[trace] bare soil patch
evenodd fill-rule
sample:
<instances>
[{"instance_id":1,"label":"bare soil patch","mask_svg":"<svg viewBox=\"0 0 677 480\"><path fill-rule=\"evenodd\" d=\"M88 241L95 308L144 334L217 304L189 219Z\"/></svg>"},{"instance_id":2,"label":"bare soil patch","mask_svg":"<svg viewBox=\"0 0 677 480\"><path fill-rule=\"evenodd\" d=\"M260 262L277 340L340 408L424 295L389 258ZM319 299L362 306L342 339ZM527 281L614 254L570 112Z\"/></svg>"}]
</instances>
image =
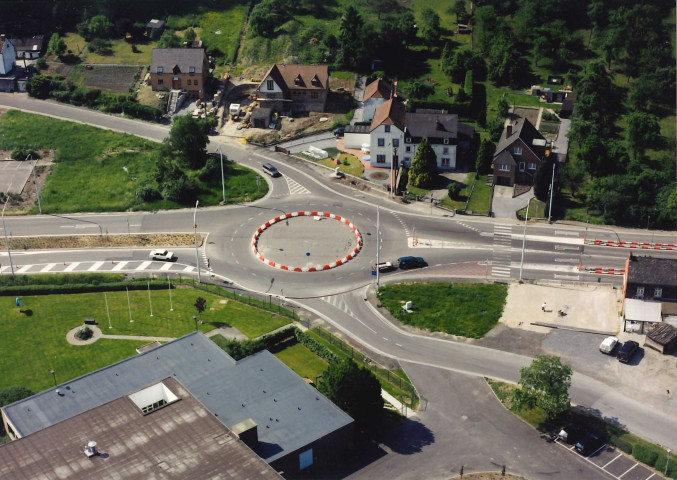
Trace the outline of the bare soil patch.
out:
<instances>
[{"instance_id":1,"label":"bare soil patch","mask_svg":"<svg viewBox=\"0 0 677 480\"><path fill-rule=\"evenodd\" d=\"M109 235L53 236L31 237L9 237L10 248L27 250L85 248L145 247L181 247L194 245L194 234L133 234ZM202 245L203 237L198 234L198 244Z\"/></svg>"},{"instance_id":2,"label":"bare soil patch","mask_svg":"<svg viewBox=\"0 0 677 480\"><path fill-rule=\"evenodd\" d=\"M298 137L298 136L326 130L337 120L345 116L340 114L309 112L308 117L296 117L298 118L284 117L281 120L281 130L247 129L246 138L251 141L263 143L269 143L275 141L281 141ZM320 122L320 118L327 118L327 121Z\"/></svg>"}]
</instances>

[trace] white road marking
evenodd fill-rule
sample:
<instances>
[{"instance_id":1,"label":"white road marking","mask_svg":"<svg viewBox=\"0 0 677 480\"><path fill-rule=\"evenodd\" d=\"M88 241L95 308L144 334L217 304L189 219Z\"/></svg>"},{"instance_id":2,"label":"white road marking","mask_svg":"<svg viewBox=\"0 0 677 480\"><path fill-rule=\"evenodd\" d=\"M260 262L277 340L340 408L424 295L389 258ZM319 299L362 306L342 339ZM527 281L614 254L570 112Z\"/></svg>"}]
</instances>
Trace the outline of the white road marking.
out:
<instances>
[{"instance_id":1,"label":"white road marking","mask_svg":"<svg viewBox=\"0 0 677 480\"><path fill-rule=\"evenodd\" d=\"M539 235L526 235L526 240L531 241L541 242L558 243L562 243L574 245L583 245L583 239L579 238L560 238L551 236ZM513 233L512 238L523 239L521 234L514 235Z\"/></svg>"},{"instance_id":2,"label":"white road marking","mask_svg":"<svg viewBox=\"0 0 677 480\"><path fill-rule=\"evenodd\" d=\"M568 280L574 280L578 281L580 278L580 276L576 275L561 275L555 274L554 277L555 279Z\"/></svg>"},{"instance_id":3,"label":"white road marking","mask_svg":"<svg viewBox=\"0 0 677 480\"><path fill-rule=\"evenodd\" d=\"M120 261L116 266L112 268L112 271L119 271L123 269L129 262L127 261Z\"/></svg>"},{"instance_id":4,"label":"white road marking","mask_svg":"<svg viewBox=\"0 0 677 480\"><path fill-rule=\"evenodd\" d=\"M161 267L160 270L161 271L165 271L169 270L172 266L172 263L167 263Z\"/></svg>"},{"instance_id":5,"label":"white road marking","mask_svg":"<svg viewBox=\"0 0 677 480\"><path fill-rule=\"evenodd\" d=\"M382 337L384 340L389 341L386 337Z\"/></svg>"},{"instance_id":6,"label":"white road marking","mask_svg":"<svg viewBox=\"0 0 677 480\"><path fill-rule=\"evenodd\" d=\"M579 251L579 247L564 246L560 245L555 245L555 250L562 250L560 251L572 250Z\"/></svg>"},{"instance_id":7,"label":"white road marking","mask_svg":"<svg viewBox=\"0 0 677 480\"><path fill-rule=\"evenodd\" d=\"M396 346L401 347L402 347L402 345L398 343L395 343Z\"/></svg>"},{"instance_id":8,"label":"white road marking","mask_svg":"<svg viewBox=\"0 0 677 480\"><path fill-rule=\"evenodd\" d=\"M41 273L49 272L56 264L57 263L48 263L41 271Z\"/></svg>"},{"instance_id":9,"label":"white road marking","mask_svg":"<svg viewBox=\"0 0 677 480\"><path fill-rule=\"evenodd\" d=\"M16 272L20 274L23 273L24 273L29 270L32 266L33 265L26 265L24 266L23 266Z\"/></svg>"},{"instance_id":10,"label":"white road marking","mask_svg":"<svg viewBox=\"0 0 677 480\"><path fill-rule=\"evenodd\" d=\"M572 258L567 258L561 259L557 258L556 257L555 262L573 262L577 263L578 261L578 259Z\"/></svg>"},{"instance_id":11,"label":"white road marking","mask_svg":"<svg viewBox=\"0 0 677 480\"><path fill-rule=\"evenodd\" d=\"M91 265L87 270L88 271L95 271L99 269L104 263L103 261L98 261Z\"/></svg>"},{"instance_id":12,"label":"white road marking","mask_svg":"<svg viewBox=\"0 0 677 480\"><path fill-rule=\"evenodd\" d=\"M579 236L579 232L562 230L555 230L555 234L558 235L572 235Z\"/></svg>"},{"instance_id":13,"label":"white road marking","mask_svg":"<svg viewBox=\"0 0 677 480\"><path fill-rule=\"evenodd\" d=\"M139 271L140 270L145 270L148 266L152 264L152 261L145 261L135 268L135 270Z\"/></svg>"},{"instance_id":14,"label":"white road marking","mask_svg":"<svg viewBox=\"0 0 677 480\"><path fill-rule=\"evenodd\" d=\"M602 468L606 468L606 467L617 459L623 455L619 453L616 457L603 466Z\"/></svg>"},{"instance_id":15,"label":"white road marking","mask_svg":"<svg viewBox=\"0 0 677 480\"><path fill-rule=\"evenodd\" d=\"M185 272L190 272L194 270L196 268L191 266L187 266L182 270Z\"/></svg>"},{"instance_id":16,"label":"white road marking","mask_svg":"<svg viewBox=\"0 0 677 480\"><path fill-rule=\"evenodd\" d=\"M634 468L638 466L638 463L634 463L636 464L634 465L618 477L619 479L629 472L630 471L634 469Z\"/></svg>"},{"instance_id":17,"label":"white road marking","mask_svg":"<svg viewBox=\"0 0 677 480\"><path fill-rule=\"evenodd\" d=\"M73 271L78 265L79 267L80 262L74 262L72 263L66 267L64 271L69 272Z\"/></svg>"}]
</instances>

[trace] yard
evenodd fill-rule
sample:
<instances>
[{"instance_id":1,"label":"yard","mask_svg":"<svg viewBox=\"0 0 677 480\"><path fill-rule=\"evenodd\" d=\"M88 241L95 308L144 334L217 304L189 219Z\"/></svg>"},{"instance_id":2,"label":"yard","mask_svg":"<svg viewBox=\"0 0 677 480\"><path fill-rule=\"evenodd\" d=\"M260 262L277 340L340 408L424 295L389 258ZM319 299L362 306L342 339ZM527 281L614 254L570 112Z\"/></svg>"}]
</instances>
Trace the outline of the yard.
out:
<instances>
[{"instance_id":1,"label":"yard","mask_svg":"<svg viewBox=\"0 0 677 480\"><path fill-rule=\"evenodd\" d=\"M195 300L200 296L207 300L207 309L201 314L204 324L198 326L201 331L206 332L222 325L234 326L246 335L254 337L289 323L289 319L254 307L190 288L172 289L171 312L168 290L151 290L153 316L151 316L148 290L129 291L129 305L125 292L91 293L67 295L21 296L22 312L20 315L14 305L14 297L0 297L0 334L6 347L0 361L0 388L21 384L37 392L51 386L53 380L48 370L54 370L60 383L136 354L135 348L149 342L143 341L101 339L90 345L72 346L66 342L67 331L82 324L85 318L94 318L104 334L178 337L194 331ZM112 328L108 328L107 304ZM130 322L129 307L134 322Z\"/></svg>"},{"instance_id":2,"label":"yard","mask_svg":"<svg viewBox=\"0 0 677 480\"><path fill-rule=\"evenodd\" d=\"M133 48L131 43L123 39L110 40L111 48L110 54L104 55L98 52L94 53L87 50L81 57L82 62L86 64L116 64L128 66L131 65L139 66L144 65L150 65L151 61L152 51L157 42L148 41L143 43L136 43Z\"/></svg>"},{"instance_id":3,"label":"yard","mask_svg":"<svg viewBox=\"0 0 677 480\"><path fill-rule=\"evenodd\" d=\"M481 338L497 324L502 314L507 294L507 287L503 285L487 284L426 283L391 284L381 288L378 295L380 304L399 320L408 325L434 332L440 332L472 338ZM412 301L413 312L406 312L403 308L405 300Z\"/></svg>"},{"instance_id":4,"label":"yard","mask_svg":"<svg viewBox=\"0 0 677 480\"><path fill-rule=\"evenodd\" d=\"M328 363L313 353L302 344L298 343L287 347L273 354L289 367L298 375L303 378L308 378L315 381L317 376L321 374L327 368Z\"/></svg>"},{"instance_id":5,"label":"yard","mask_svg":"<svg viewBox=\"0 0 677 480\"><path fill-rule=\"evenodd\" d=\"M99 65L87 66L80 64L72 67L69 72L67 78L71 83L91 88L97 88L122 93L128 93L138 80L142 69L142 66L127 65Z\"/></svg>"},{"instance_id":6,"label":"yard","mask_svg":"<svg viewBox=\"0 0 677 480\"><path fill-rule=\"evenodd\" d=\"M317 163L334 169L338 166L341 172L359 177L364 173L364 167L361 161L353 155L342 153L330 158L326 158L321 160L317 160ZM337 165L336 160L338 158L340 164Z\"/></svg>"}]
</instances>

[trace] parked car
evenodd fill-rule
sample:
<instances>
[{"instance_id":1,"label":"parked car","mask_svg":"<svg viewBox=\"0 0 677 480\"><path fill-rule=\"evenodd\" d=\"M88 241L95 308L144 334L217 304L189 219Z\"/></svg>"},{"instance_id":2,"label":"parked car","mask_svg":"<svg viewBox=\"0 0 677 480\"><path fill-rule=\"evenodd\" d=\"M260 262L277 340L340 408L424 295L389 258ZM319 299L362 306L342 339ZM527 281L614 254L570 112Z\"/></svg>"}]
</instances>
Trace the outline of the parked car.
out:
<instances>
[{"instance_id":1,"label":"parked car","mask_svg":"<svg viewBox=\"0 0 677 480\"><path fill-rule=\"evenodd\" d=\"M402 257L398 259L398 264L400 269L420 268L426 266L426 263L423 258L419 257L408 256Z\"/></svg>"},{"instance_id":2,"label":"parked car","mask_svg":"<svg viewBox=\"0 0 677 480\"><path fill-rule=\"evenodd\" d=\"M577 444L576 442L575 448L580 454L584 456L588 456L596 451L603 446L604 442L603 438L599 434L592 432L585 435Z\"/></svg>"},{"instance_id":3,"label":"parked car","mask_svg":"<svg viewBox=\"0 0 677 480\"><path fill-rule=\"evenodd\" d=\"M626 341L623 345L619 350L617 356L618 360L622 363L629 363L632 357L635 353L638 350L639 346L638 342L634 341Z\"/></svg>"},{"instance_id":4,"label":"parked car","mask_svg":"<svg viewBox=\"0 0 677 480\"><path fill-rule=\"evenodd\" d=\"M272 177L277 177L281 175L279 171L278 171L276 167L269 163L264 163L262 166L263 171Z\"/></svg>"},{"instance_id":5,"label":"parked car","mask_svg":"<svg viewBox=\"0 0 677 480\"><path fill-rule=\"evenodd\" d=\"M172 261L174 257L174 253L169 251L165 249L156 249L151 251L149 256L151 260L155 260Z\"/></svg>"},{"instance_id":6,"label":"parked car","mask_svg":"<svg viewBox=\"0 0 677 480\"><path fill-rule=\"evenodd\" d=\"M389 272L394 270L397 268L390 262L382 262L378 264L379 273L380 272Z\"/></svg>"},{"instance_id":7,"label":"parked car","mask_svg":"<svg viewBox=\"0 0 677 480\"><path fill-rule=\"evenodd\" d=\"M569 424L561 429L557 437L568 444L573 445L577 444L583 438L585 434L585 430L581 425L575 424Z\"/></svg>"},{"instance_id":8,"label":"parked car","mask_svg":"<svg viewBox=\"0 0 677 480\"><path fill-rule=\"evenodd\" d=\"M343 137L345 132L345 127L343 126L338 126L333 132L333 133L336 138Z\"/></svg>"},{"instance_id":9,"label":"parked car","mask_svg":"<svg viewBox=\"0 0 677 480\"><path fill-rule=\"evenodd\" d=\"M605 338L601 344L599 348L600 352L606 354L611 355L617 346L618 344L618 338L611 336Z\"/></svg>"}]
</instances>

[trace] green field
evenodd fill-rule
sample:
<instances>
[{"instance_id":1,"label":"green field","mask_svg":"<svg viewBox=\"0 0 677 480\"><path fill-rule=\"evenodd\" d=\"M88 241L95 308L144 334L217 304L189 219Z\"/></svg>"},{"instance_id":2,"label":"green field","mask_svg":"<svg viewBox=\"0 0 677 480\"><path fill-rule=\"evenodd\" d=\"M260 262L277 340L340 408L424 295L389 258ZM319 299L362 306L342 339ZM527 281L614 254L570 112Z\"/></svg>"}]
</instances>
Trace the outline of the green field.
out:
<instances>
[{"instance_id":1,"label":"green field","mask_svg":"<svg viewBox=\"0 0 677 480\"><path fill-rule=\"evenodd\" d=\"M316 377L324 371L328 365L327 362L314 354L302 344L298 343L287 347L280 351L275 353L275 356L292 369L295 373L304 378L308 378L315 381Z\"/></svg>"},{"instance_id":2,"label":"green field","mask_svg":"<svg viewBox=\"0 0 677 480\"><path fill-rule=\"evenodd\" d=\"M340 171L360 178L364 172L364 167L361 161L353 155L341 153L343 154L337 154L340 161L340 165L336 165L334 160L337 156L317 161L320 164L334 169L338 166Z\"/></svg>"},{"instance_id":3,"label":"green field","mask_svg":"<svg viewBox=\"0 0 677 480\"><path fill-rule=\"evenodd\" d=\"M193 304L199 295L207 300L207 307L201 316L205 324L197 326L203 333L220 326L229 325L237 328L247 336L255 337L289 323L290 319L229 299L225 301L220 297L190 288L172 289L172 305L174 310L170 311L169 290L151 290L153 317L150 316L150 305L147 290L130 291L131 316L134 322L130 323L126 292L108 292L105 296L100 293L66 295L22 296L22 314L17 313L13 297L0 297L0 335L6 348L0 358L0 388L16 385L22 385L38 392L52 385L53 380L48 372L51 368L57 372L57 381L60 383L136 354L135 348L149 342L138 341L101 339L90 345L74 346L67 343L66 335L69 330L83 324L85 318L95 318L104 334L168 337L179 337L195 330L193 316L198 314ZM106 308L106 299L110 315L110 330Z\"/></svg>"},{"instance_id":4,"label":"green field","mask_svg":"<svg viewBox=\"0 0 677 480\"><path fill-rule=\"evenodd\" d=\"M0 149L11 150L18 147L55 150L55 159L45 185L40 191L43 212L56 213L100 211L114 211L182 208L182 204L166 201L143 203L135 193L147 182L151 181L154 168L154 156L159 149L159 144L130 135L17 111L10 111L0 116ZM268 192L268 184L263 180L257 188L256 180L257 174L251 170L236 164L226 163L226 197L228 202L240 202L245 200L245 192L250 201L263 196ZM197 195L202 206L217 205L222 199L221 179L218 175L207 183L200 182L201 192ZM37 214L37 204L30 211Z\"/></svg>"},{"instance_id":5,"label":"green field","mask_svg":"<svg viewBox=\"0 0 677 480\"><path fill-rule=\"evenodd\" d=\"M486 186L487 175L480 175L476 182L466 209L477 214L488 214L490 207L490 200L492 187L487 185Z\"/></svg>"},{"instance_id":6,"label":"green field","mask_svg":"<svg viewBox=\"0 0 677 480\"><path fill-rule=\"evenodd\" d=\"M481 338L496 325L502 314L507 294L507 287L503 285L491 284L423 283L405 283L384 286L380 290L378 296L381 304L396 318L406 324L434 332L440 332L472 338ZM413 311L408 313L402 309L405 301L412 301Z\"/></svg>"},{"instance_id":7,"label":"green field","mask_svg":"<svg viewBox=\"0 0 677 480\"><path fill-rule=\"evenodd\" d=\"M82 55L81 59L83 63L94 64L111 64L134 65L150 65L153 48L156 46L156 42L139 43L135 44L137 52L132 51L132 44L123 39L110 40L111 46L111 55L102 55L99 53L94 53L87 51Z\"/></svg>"},{"instance_id":8,"label":"green field","mask_svg":"<svg viewBox=\"0 0 677 480\"><path fill-rule=\"evenodd\" d=\"M545 212L546 206L545 202L543 202L534 198L530 203L528 213L529 218L545 218ZM525 217L527 213L527 206L518 211L518 214L523 217Z\"/></svg>"}]
</instances>

